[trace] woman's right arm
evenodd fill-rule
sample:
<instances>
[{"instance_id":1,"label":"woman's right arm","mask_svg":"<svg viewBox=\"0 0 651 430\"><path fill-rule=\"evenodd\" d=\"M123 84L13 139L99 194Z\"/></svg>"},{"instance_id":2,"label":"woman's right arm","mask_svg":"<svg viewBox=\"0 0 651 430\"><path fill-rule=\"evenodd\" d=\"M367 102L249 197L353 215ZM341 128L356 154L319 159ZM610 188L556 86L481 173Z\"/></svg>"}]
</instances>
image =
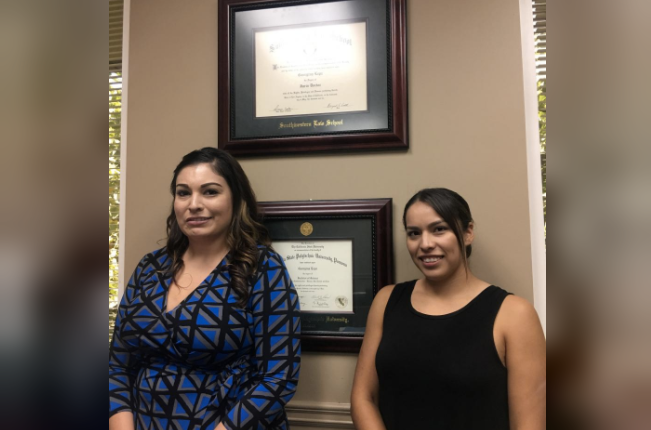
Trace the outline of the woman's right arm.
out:
<instances>
[{"instance_id":1,"label":"woman's right arm","mask_svg":"<svg viewBox=\"0 0 651 430\"><path fill-rule=\"evenodd\" d=\"M127 285L118 310L112 342L109 351L109 430L134 430L133 406L132 402L133 384L137 376L141 360L134 348L122 339L123 330L122 325L129 320L134 303L143 278L147 273L151 272L152 268L147 259L151 254L141 260L129 281Z\"/></svg>"},{"instance_id":2,"label":"woman's right arm","mask_svg":"<svg viewBox=\"0 0 651 430\"><path fill-rule=\"evenodd\" d=\"M121 339L120 332L121 320L123 319L127 305L127 295L126 293L122 300L116 321L113 340L110 348L109 359L109 430L134 430L134 417L132 411L132 388L137 372L137 364L138 360L130 352L128 347Z\"/></svg>"},{"instance_id":3,"label":"woman's right arm","mask_svg":"<svg viewBox=\"0 0 651 430\"><path fill-rule=\"evenodd\" d=\"M376 355L382 336L384 314L387 303L394 286L383 287L377 294L370 310L363 342L357 364L351 398L351 413L356 430L386 430L379 411L379 383L375 363Z\"/></svg>"}]
</instances>

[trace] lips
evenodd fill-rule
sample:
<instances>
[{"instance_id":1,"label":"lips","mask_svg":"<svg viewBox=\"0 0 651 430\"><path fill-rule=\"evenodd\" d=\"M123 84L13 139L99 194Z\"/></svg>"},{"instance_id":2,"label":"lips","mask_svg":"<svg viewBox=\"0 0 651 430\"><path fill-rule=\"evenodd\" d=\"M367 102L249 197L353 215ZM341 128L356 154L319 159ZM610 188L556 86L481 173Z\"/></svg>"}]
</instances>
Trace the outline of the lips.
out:
<instances>
[{"instance_id":1,"label":"lips","mask_svg":"<svg viewBox=\"0 0 651 430\"><path fill-rule=\"evenodd\" d=\"M422 256L418 258L423 262L424 266L434 266L444 258L441 256Z\"/></svg>"},{"instance_id":2,"label":"lips","mask_svg":"<svg viewBox=\"0 0 651 430\"><path fill-rule=\"evenodd\" d=\"M187 224L194 226L203 224L207 222L207 221L211 219L210 217L192 217L186 219Z\"/></svg>"}]
</instances>

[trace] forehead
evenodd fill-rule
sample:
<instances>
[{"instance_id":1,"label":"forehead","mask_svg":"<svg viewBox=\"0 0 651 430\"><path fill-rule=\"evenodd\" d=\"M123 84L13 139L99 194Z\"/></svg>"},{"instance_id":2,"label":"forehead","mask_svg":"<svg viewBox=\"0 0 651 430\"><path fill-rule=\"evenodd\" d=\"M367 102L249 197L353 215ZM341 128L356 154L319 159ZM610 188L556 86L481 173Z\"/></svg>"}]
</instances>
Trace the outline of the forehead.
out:
<instances>
[{"instance_id":1,"label":"forehead","mask_svg":"<svg viewBox=\"0 0 651 430\"><path fill-rule=\"evenodd\" d=\"M180 171L177 177L177 184L190 184L211 182L215 182L226 185L225 179L215 171L212 165L208 163L199 163L201 164L191 165L184 168Z\"/></svg>"},{"instance_id":2,"label":"forehead","mask_svg":"<svg viewBox=\"0 0 651 430\"><path fill-rule=\"evenodd\" d=\"M405 217L407 226L411 226L426 225L438 221L444 221L442 217L430 206L423 202L419 201L410 206L406 213Z\"/></svg>"}]
</instances>

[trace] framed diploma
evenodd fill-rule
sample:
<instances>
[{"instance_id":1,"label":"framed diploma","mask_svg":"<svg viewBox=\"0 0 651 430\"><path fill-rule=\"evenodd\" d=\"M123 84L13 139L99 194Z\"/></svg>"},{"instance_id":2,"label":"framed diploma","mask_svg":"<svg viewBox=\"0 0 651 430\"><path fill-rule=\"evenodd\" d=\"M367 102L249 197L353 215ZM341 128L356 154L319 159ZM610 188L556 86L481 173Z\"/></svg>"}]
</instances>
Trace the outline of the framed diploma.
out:
<instances>
[{"instance_id":1,"label":"framed diploma","mask_svg":"<svg viewBox=\"0 0 651 430\"><path fill-rule=\"evenodd\" d=\"M219 0L219 147L237 156L253 156L293 153L408 149L406 61L406 0Z\"/></svg>"},{"instance_id":2,"label":"framed diploma","mask_svg":"<svg viewBox=\"0 0 651 430\"><path fill-rule=\"evenodd\" d=\"M270 232L273 247L283 258L299 295L301 306L303 348L308 351L358 352L364 335L366 322L372 301L378 290L393 281L392 226L392 199L370 199L363 200L308 201L288 202L260 202L264 222Z\"/></svg>"}]
</instances>

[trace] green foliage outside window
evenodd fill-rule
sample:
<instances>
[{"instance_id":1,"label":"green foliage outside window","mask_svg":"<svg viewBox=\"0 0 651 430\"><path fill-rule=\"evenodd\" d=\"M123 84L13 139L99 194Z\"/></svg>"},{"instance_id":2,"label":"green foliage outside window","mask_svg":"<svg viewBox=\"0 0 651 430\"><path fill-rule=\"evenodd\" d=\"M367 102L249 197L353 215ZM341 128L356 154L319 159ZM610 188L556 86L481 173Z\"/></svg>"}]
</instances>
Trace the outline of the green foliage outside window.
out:
<instances>
[{"instance_id":1,"label":"green foliage outside window","mask_svg":"<svg viewBox=\"0 0 651 430\"><path fill-rule=\"evenodd\" d=\"M122 77L120 72L110 72L109 77L109 343L112 336L117 312L118 300L118 263L119 243L118 239L119 225L120 169L120 142L121 120Z\"/></svg>"},{"instance_id":2,"label":"green foliage outside window","mask_svg":"<svg viewBox=\"0 0 651 430\"><path fill-rule=\"evenodd\" d=\"M545 235L546 233L546 187L547 183L546 168L546 97L546 79L542 79L538 81L538 92L539 114L539 122L540 144L542 177L543 187L543 203L545 226Z\"/></svg>"},{"instance_id":3,"label":"green foliage outside window","mask_svg":"<svg viewBox=\"0 0 651 430\"><path fill-rule=\"evenodd\" d=\"M546 238L546 187L547 183L546 168L546 70L546 44L547 40L546 27L546 0L532 0L532 6L534 22L534 43L536 68L538 80L537 87L538 95L539 128L541 163L543 189L544 230Z\"/></svg>"}]
</instances>

